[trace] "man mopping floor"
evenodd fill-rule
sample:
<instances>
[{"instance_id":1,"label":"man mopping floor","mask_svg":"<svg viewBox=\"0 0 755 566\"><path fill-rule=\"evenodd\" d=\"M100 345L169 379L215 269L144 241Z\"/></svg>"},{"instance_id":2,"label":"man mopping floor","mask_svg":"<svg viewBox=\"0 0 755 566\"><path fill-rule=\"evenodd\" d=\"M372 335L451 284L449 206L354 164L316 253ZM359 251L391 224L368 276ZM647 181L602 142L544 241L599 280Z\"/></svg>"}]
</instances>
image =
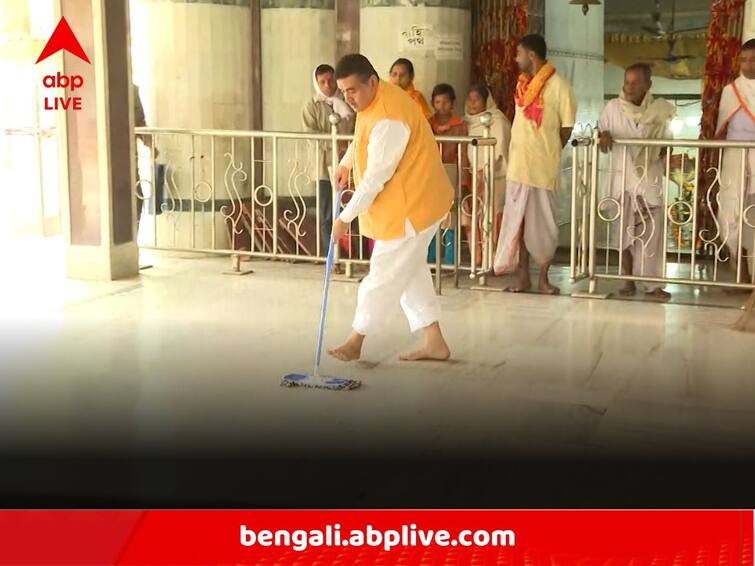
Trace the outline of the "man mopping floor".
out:
<instances>
[{"instance_id":1,"label":"man mopping floor","mask_svg":"<svg viewBox=\"0 0 755 566\"><path fill-rule=\"evenodd\" d=\"M359 360L365 337L383 330L390 307L399 302L407 318L412 332L423 329L425 342L418 350L399 356L403 360L447 360L451 354L439 325L440 307L426 260L428 247L442 220L447 216L453 201L453 190L444 168L430 125L413 100L400 88L381 80L369 60L362 55L354 54L342 57L336 68L337 83L346 100L357 112L355 136L336 173L337 186L345 187L352 170L356 189L353 197L333 224L332 236L336 242L346 233L351 222L358 216L361 233L375 240L368 276L360 284L353 330L344 344L327 352L341 361Z\"/></svg>"}]
</instances>

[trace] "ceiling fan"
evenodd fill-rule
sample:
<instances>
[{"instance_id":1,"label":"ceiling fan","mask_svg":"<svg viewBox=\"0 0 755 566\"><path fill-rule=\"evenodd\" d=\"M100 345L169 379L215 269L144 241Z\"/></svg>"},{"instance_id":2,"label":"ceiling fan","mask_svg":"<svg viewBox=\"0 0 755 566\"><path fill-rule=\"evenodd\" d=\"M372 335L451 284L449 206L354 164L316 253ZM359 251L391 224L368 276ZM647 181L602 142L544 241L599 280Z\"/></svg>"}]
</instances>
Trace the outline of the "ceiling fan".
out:
<instances>
[{"instance_id":1,"label":"ceiling fan","mask_svg":"<svg viewBox=\"0 0 755 566\"><path fill-rule=\"evenodd\" d=\"M671 14L670 29L666 28L661 18L662 14L661 9L661 0L655 0L654 4L655 8L651 15L653 22L653 26L643 26L643 29L657 37L662 38L672 35L679 35L685 33L697 32L707 30L707 26L701 26L689 28L675 29L675 14L676 0L671 0Z\"/></svg>"},{"instance_id":2,"label":"ceiling fan","mask_svg":"<svg viewBox=\"0 0 755 566\"><path fill-rule=\"evenodd\" d=\"M667 40L669 49L666 55L662 57L651 57L648 59L655 61L663 61L670 64L676 63L676 62L688 59L695 57L691 55L678 55L674 53L674 47L677 39L676 36L670 35Z\"/></svg>"},{"instance_id":3,"label":"ceiling fan","mask_svg":"<svg viewBox=\"0 0 755 566\"><path fill-rule=\"evenodd\" d=\"M655 11L651 14L653 21L653 26L643 26L644 30L650 32L656 39L666 39L669 48L667 54L663 57L649 58L653 60L664 61L668 63L675 63L681 60L692 58L694 56L686 55L678 55L674 53L674 47L679 35L707 30L707 26L701 26L689 28L675 29L675 14L676 0L671 0L671 17L670 26L667 30L661 19L661 0L655 0Z\"/></svg>"}]
</instances>

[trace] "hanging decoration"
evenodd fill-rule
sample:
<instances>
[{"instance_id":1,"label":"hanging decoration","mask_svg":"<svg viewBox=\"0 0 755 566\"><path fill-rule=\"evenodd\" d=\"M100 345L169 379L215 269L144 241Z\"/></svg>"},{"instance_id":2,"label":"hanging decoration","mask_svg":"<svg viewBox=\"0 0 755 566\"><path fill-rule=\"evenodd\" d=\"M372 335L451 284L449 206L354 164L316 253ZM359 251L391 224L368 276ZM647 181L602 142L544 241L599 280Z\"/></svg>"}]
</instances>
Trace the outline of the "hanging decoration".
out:
<instances>
[{"instance_id":1,"label":"hanging decoration","mask_svg":"<svg viewBox=\"0 0 755 566\"><path fill-rule=\"evenodd\" d=\"M473 5L472 20L473 64L472 75L474 81L483 83L490 87L491 92L499 108L512 120L514 115L514 92L519 71L516 62L516 49L519 39L527 33L527 0L477 0Z\"/></svg>"},{"instance_id":2,"label":"hanging decoration","mask_svg":"<svg viewBox=\"0 0 755 566\"><path fill-rule=\"evenodd\" d=\"M704 70L702 102L703 112L701 135L701 139L711 139L715 133L720 97L723 88L739 74L738 56L742 41L742 34L745 0L714 0L711 9L711 18L707 34L707 50Z\"/></svg>"},{"instance_id":3,"label":"hanging decoration","mask_svg":"<svg viewBox=\"0 0 755 566\"><path fill-rule=\"evenodd\" d=\"M708 29L707 49L703 80L702 105L702 114L700 139L712 139L715 134L721 93L724 87L736 78L739 73L738 57L741 45L745 5L745 0L714 0L711 9L711 18ZM718 150L702 150L701 154L699 175L701 180L701 185L698 194L698 210L701 211L698 220L699 230L711 230L713 225L712 212L706 204L709 189L715 181L715 173L714 168L718 167ZM716 202L714 193L710 202Z\"/></svg>"}]
</instances>

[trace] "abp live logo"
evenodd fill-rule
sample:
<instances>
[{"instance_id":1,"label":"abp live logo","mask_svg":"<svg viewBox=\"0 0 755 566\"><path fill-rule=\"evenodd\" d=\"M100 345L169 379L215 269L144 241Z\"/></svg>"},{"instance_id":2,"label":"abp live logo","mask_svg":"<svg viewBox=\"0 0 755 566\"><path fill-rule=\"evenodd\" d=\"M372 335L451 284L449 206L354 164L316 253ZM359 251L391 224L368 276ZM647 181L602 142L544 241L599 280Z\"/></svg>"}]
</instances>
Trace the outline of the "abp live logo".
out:
<instances>
[{"instance_id":1,"label":"abp live logo","mask_svg":"<svg viewBox=\"0 0 755 566\"><path fill-rule=\"evenodd\" d=\"M71 95L48 97L44 97L44 110L70 109L82 110L82 100L80 96L74 96L75 91L83 87L85 79L80 75L66 75L58 72L54 75L47 75L43 77L42 83L45 88L56 88L69 89ZM82 47L65 18L62 17L36 62L38 64L59 51L65 50L81 59L87 63L91 64Z\"/></svg>"}]
</instances>

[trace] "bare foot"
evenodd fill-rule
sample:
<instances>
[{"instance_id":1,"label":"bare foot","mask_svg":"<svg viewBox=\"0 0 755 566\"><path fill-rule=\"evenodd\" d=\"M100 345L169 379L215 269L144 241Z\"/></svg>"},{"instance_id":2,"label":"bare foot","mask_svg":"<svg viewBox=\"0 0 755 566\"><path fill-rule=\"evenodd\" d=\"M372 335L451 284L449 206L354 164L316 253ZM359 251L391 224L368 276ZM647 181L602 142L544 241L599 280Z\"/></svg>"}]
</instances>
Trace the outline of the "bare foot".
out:
<instances>
[{"instance_id":1,"label":"bare foot","mask_svg":"<svg viewBox=\"0 0 755 566\"><path fill-rule=\"evenodd\" d=\"M406 353L400 355L399 359L403 361L419 361L423 360L444 361L448 360L450 356L450 349L446 346L435 349L430 348L428 345L415 351Z\"/></svg>"},{"instance_id":2,"label":"bare foot","mask_svg":"<svg viewBox=\"0 0 755 566\"><path fill-rule=\"evenodd\" d=\"M351 345L348 342L334 349L328 349L328 354L338 360L347 362L357 360L360 358L361 350Z\"/></svg>"},{"instance_id":3,"label":"bare foot","mask_svg":"<svg viewBox=\"0 0 755 566\"><path fill-rule=\"evenodd\" d=\"M636 285L633 281L628 281L623 288L619 289L619 295L627 297L635 295L637 290Z\"/></svg>"},{"instance_id":4,"label":"bare foot","mask_svg":"<svg viewBox=\"0 0 755 566\"><path fill-rule=\"evenodd\" d=\"M424 346L418 350L400 355L399 359L403 361L417 361L424 360L445 361L449 359L450 355L450 351L441 331L439 323L435 322L424 329Z\"/></svg>"},{"instance_id":5,"label":"bare foot","mask_svg":"<svg viewBox=\"0 0 755 566\"><path fill-rule=\"evenodd\" d=\"M659 300L668 300L671 298L671 294L659 288L657 288L652 291L645 293L646 297Z\"/></svg>"},{"instance_id":6,"label":"bare foot","mask_svg":"<svg viewBox=\"0 0 755 566\"><path fill-rule=\"evenodd\" d=\"M524 275L519 277L518 285L509 286L504 289L506 292L517 293L525 292L531 288L531 280L528 273Z\"/></svg>"},{"instance_id":7,"label":"bare foot","mask_svg":"<svg viewBox=\"0 0 755 566\"><path fill-rule=\"evenodd\" d=\"M365 337L355 332L353 332L344 344L334 349L327 349L328 354L337 359L345 362L357 360L361 357L361 350L364 338Z\"/></svg>"},{"instance_id":8,"label":"bare foot","mask_svg":"<svg viewBox=\"0 0 755 566\"><path fill-rule=\"evenodd\" d=\"M556 295L560 294L560 289L546 281L539 283L539 291L543 294Z\"/></svg>"}]
</instances>

